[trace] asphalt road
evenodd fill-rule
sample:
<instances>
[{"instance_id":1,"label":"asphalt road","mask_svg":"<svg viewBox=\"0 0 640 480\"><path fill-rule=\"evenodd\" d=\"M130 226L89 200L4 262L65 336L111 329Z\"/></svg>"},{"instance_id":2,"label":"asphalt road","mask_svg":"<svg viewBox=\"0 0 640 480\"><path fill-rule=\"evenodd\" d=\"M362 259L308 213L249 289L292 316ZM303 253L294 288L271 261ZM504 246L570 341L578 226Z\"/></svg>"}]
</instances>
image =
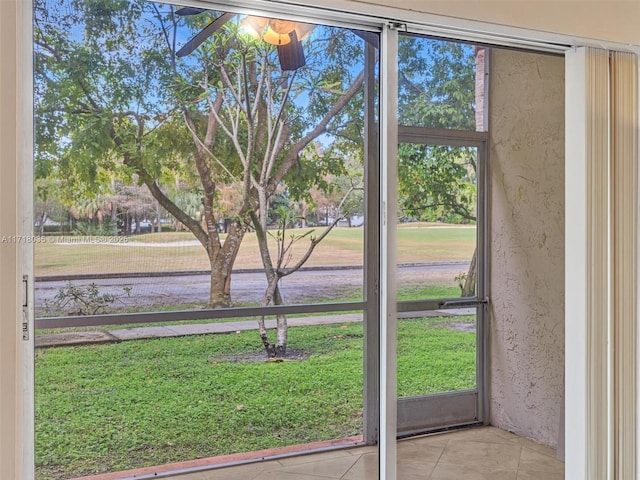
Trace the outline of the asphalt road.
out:
<instances>
[{"instance_id":1,"label":"asphalt road","mask_svg":"<svg viewBox=\"0 0 640 480\"><path fill-rule=\"evenodd\" d=\"M178 276L157 276L105 278L61 279L50 281L43 279L35 282L35 294L36 316L42 316L46 300L51 301L60 290L71 281L75 286L84 286L94 282L98 287L99 293L124 294L124 288L131 288L130 297L120 296L118 307L139 306L184 305L193 306L199 304L203 305L207 302L209 287L209 276L202 274L187 274ZM344 298L346 294L362 289L363 277L362 269L356 268L317 269L309 268L297 272L281 280L281 290L286 302L292 304L307 303L334 298ZM398 268L398 284L437 283L449 283L454 286L454 277L468 269L469 262L438 262L438 263L403 265ZM232 300L237 303L252 303L261 301L266 285L265 275L261 272L235 272L232 277Z\"/></svg>"}]
</instances>

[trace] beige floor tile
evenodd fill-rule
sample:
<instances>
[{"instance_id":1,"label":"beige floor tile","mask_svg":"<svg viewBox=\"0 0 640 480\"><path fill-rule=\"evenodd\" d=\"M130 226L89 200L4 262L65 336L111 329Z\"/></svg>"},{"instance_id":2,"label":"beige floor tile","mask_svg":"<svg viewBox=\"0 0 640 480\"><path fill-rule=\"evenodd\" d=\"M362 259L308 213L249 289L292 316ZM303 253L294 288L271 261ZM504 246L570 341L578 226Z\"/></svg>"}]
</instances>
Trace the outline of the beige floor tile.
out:
<instances>
[{"instance_id":1,"label":"beige floor tile","mask_svg":"<svg viewBox=\"0 0 640 480\"><path fill-rule=\"evenodd\" d=\"M521 449L519 445L500 444L475 441L451 440L440 457L439 463L461 465L477 466L483 468L498 468L517 471Z\"/></svg>"},{"instance_id":2,"label":"beige floor tile","mask_svg":"<svg viewBox=\"0 0 640 480\"><path fill-rule=\"evenodd\" d=\"M445 447L449 440L449 433L439 433L435 434L413 437L397 441L399 446L400 445L405 443L425 445L432 446L440 446Z\"/></svg>"},{"instance_id":3,"label":"beige floor tile","mask_svg":"<svg viewBox=\"0 0 640 480\"><path fill-rule=\"evenodd\" d=\"M267 462L250 464L211 470L206 472L202 472L202 480L252 480L259 474L266 469L273 468L281 468L281 464L276 461L269 461ZM174 480L181 480L179 476Z\"/></svg>"},{"instance_id":4,"label":"beige floor tile","mask_svg":"<svg viewBox=\"0 0 640 480\"><path fill-rule=\"evenodd\" d=\"M411 441L407 442L398 442L397 447L397 454L398 460L417 460L429 462L437 462L441 456L445 448L445 445L431 445L424 442L416 442Z\"/></svg>"},{"instance_id":5,"label":"beige floor tile","mask_svg":"<svg viewBox=\"0 0 640 480\"><path fill-rule=\"evenodd\" d=\"M406 461L398 460L397 473L398 480L424 480L428 479L430 475L436 467L436 463L422 461L410 460Z\"/></svg>"},{"instance_id":6,"label":"beige floor tile","mask_svg":"<svg viewBox=\"0 0 640 480\"><path fill-rule=\"evenodd\" d=\"M438 463L428 480L516 480L516 470L494 469L482 469L477 466L459 465L439 464Z\"/></svg>"},{"instance_id":7,"label":"beige floor tile","mask_svg":"<svg viewBox=\"0 0 640 480\"><path fill-rule=\"evenodd\" d=\"M253 478L252 480L329 480L339 480L339 477L331 477L323 476L307 475L296 473L289 473L278 470L269 470L271 471L266 471Z\"/></svg>"},{"instance_id":8,"label":"beige floor tile","mask_svg":"<svg viewBox=\"0 0 640 480\"><path fill-rule=\"evenodd\" d=\"M335 458L326 459L319 461L294 465L290 465L278 470L286 473L321 476L332 478L341 478L345 473L351 469L358 460L356 456L349 455Z\"/></svg>"},{"instance_id":9,"label":"beige floor tile","mask_svg":"<svg viewBox=\"0 0 640 480\"><path fill-rule=\"evenodd\" d=\"M463 429L444 432L436 433L438 434L429 435L419 438L427 438L440 439L446 443L450 440L468 439L472 436L482 431L486 430L487 427L472 427Z\"/></svg>"},{"instance_id":10,"label":"beige floor tile","mask_svg":"<svg viewBox=\"0 0 640 480\"><path fill-rule=\"evenodd\" d=\"M517 480L564 480L564 472L557 473L538 471L528 471L518 470Z\"/></svg>"},{"instance_id":11,"label":"beige floor tile","mask_svg":"<svg viewBox=\"0 0 640 480\"><path fill-rule=\"evenodd\" d=\"M203 473L197 472L196 473L192 473L176 476L169 477L169 479L167 480L206 480L206 478L207 477L203 476Z\"/></svg>"},{"instance_id":12,"label":"beige floor tile","mask_svg":"<svg viewBox=\"0 0 640 480\"><path fill-rule=\"evenodd\" d=\"M518 443L522 446L541 454L555 458L556 458L556 450L550 447L541 444L529 439L522 437L518 437Z\"/></svg>"},{"instance_id":13,"label":"beige floor tile","mask_svg":"<svg viewBox=\"0 0 640 480\"><path fill-rule=\"evenodd\" d=\"M488 442L497 443L519 444L544 455L550 456L555 458L556 454L555 449L549 447L507 431L499 429L495 427L484 427L486 428L473 429L469 431L468 440L483 440Z\"/></svg>"},{"instance_id":14,"label":"beige floor tile","mask_svg":"<svg viewBox=\"0 0 640 480\"><path fill-rule=\"evenodd\" d=\"M366 446L350 448L343 450L346 452L348 452L353 455L357 455L359 456L364 454L375 453L377 454L379 450L377 445L374 445L370 446Z\"/></svg>"},{"instance_id":15,"label":"beige floor tile","mask_svg":"<svg viewBox=\"0 0 640 480\"><path fill-rule=\"evenodd\" d=\"M401 440L397 443L398 464L398 480L564 480L564 464L556 459L553 449L494 427L478 427L470 429ZM194 473L170 478L170 480L371 480L376 480L378 475L378 446L365 446L284 458L265 462Z\"/></svg>"},{"instance_id":16,"label":"beige floor tile","mask_svg":"<svg viewBox=\"0 0 640 480\"><path fill-rule=\"evenodd\" d=\"M519 438L518 436L509 432L493 427L476 427L455 432L454 432L449 436L450 440L455 440L459 438L470 441L477 441L487 443L494 443L511 445L518 444Z\"/></svg>"},{"instance_id":17,"label":"beige floor tile","mask_svg":"<svg viewBox=\"0 0 640 480\"><path fill-rule=\"evenodd\" d=\"M549 472L563 472L564 464L555 458L537 452L526 447L522 447L522 452L520 457L519 470L527 470Z\"/></svg>"},{"instance_id":18,"label":"beige floor tile","mask_svg":"<svg viewBox=\"0 0 640 480\"><path fill-rule=\"evenodd\" d=\"M378 478L378 465L379 465L377 453L373 453L362 455L349 471L342 477L342 480L370 480Z\"/></svg>"}]
</instances>

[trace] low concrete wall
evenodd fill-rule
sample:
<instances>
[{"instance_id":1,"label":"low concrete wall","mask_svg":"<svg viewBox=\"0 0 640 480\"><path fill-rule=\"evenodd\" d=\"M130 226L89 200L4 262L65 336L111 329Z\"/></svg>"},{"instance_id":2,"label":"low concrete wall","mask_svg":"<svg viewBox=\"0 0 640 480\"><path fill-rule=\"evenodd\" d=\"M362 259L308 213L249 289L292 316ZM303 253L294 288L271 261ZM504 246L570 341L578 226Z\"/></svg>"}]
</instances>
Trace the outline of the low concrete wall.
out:
<instances>
[{"instance_id":1,"label":"low concrete wall","mask_svg":"<svg viewBox=\"0 0 640 480\"><path fill-rule=\"evenodd\" d=\"M490 420L492 424L551 446L556 446L562 405L564 360L564 59L558 57L504 50L493 50L491 54L489 99L490 105L490 297Z\"/></svg>"}]
</instances>

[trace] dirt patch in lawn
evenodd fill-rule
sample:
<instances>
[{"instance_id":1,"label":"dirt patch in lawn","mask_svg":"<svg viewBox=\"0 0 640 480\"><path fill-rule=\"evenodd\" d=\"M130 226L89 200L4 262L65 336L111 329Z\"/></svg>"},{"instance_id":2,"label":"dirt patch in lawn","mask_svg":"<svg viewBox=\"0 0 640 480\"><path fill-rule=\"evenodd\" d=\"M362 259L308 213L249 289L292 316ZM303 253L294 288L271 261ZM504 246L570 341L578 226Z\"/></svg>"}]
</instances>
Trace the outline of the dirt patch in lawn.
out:
<instances>
[{"instance_id":1,"label":"dirt patch in lawn","mask_svg":"<svg viewBox=\"0 0 640 480\"><path fill-rule=\"evenodd\" d=\"M476 333L476 322L447 322L442 324L443 326L452 330Z\"/></svg>"},{"instance_id":2,"label":"dirt patch in lawn","mask_svg":"<svg viewBox=\"0 0 640 480\"><path fill-rule=\"evenodd\" d=\"M261 362L268 363L276 363L290 361L302 361L308 359L311 354L300 349L295 349L287 348L287 356L279 358L268 358L265 351L246 353L241 353L233 355L224 355L212 357L210 361L212 363L226 362L239 363Z\"/></svg>"}]
</instances>

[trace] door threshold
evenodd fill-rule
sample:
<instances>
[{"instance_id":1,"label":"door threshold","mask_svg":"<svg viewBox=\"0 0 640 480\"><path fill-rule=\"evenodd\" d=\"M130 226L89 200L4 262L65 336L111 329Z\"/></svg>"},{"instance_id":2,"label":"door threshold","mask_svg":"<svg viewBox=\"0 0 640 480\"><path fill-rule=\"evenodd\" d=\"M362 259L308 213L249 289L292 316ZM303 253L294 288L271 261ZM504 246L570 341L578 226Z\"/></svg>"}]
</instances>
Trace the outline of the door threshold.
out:
<instances>
[{"instance_id":1,"label":"door threshold","mask_svg":"<svg viewBox=\"0 0 640 480\"><path fill-rule=\"evenodd\" d=\"M363 446L365 442L362 435L343 438L303 444L299 444L256 451L210 457L136 469L79 477L73 480L138 480L164 477L203 471L219 468L289 457L347 448Z\"/></svg>"}]
</instances>

